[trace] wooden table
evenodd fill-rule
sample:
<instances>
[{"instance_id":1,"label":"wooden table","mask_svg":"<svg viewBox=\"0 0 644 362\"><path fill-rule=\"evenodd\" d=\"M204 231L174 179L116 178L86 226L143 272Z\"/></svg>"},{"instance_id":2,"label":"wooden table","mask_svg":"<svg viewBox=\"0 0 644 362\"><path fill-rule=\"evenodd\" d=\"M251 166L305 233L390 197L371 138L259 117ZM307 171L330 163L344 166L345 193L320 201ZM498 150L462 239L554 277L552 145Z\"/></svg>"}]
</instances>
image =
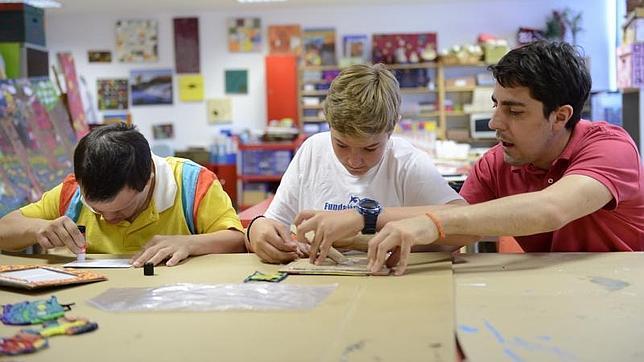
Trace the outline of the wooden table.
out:
<instances>
[{"instance_id":1,"label":"wooden table","mask_svg":"<svg viewBox=\"0 0 644 362\"><path fill-rule=\"evenodd\" d=\"M155 277L144 276L142 269L110 269L94 270L107 276L107 281L36 292L26 292L16 289L0 289L0 304L47 298L55 294L61 303L76 302L69 315L85 317L99 324L99 330L83 335L51 337L49 348L31 355L23 355L9 360L32 361L315 361L408 361L419 360L452 361L455 355L453 281L450 261L416 265L408 275L397 277L290 276L281 283L308 285L325 285L337 283L337 289L317 307L311 310L269 312L265 311L189 312L106 312L89 305L86 301L111 288L136 287L152 287L177 283L241 283L244 278L256 270L267 272L275 271L279 266L264 264L253 254L211 255L193 258L178 267L155 267ZM53 256L28 257L0 255L0 264L60 264L70 260ZM0 336L13 335L19 327L0 326ZM418 264L432 255L415 253L413 261Z\"/></svg>"},{"instance_id":2,"label":"wooden table","mask_svg":"<svg viewBox=\"0 0 644 362\"><path fill-rule=\"evenodd\" d=\"M644 253L551 253L544 254L475 254L458 257L454 265L455 301L458 341L469 361L644 361Z\"/></svg>"}]
</instances>

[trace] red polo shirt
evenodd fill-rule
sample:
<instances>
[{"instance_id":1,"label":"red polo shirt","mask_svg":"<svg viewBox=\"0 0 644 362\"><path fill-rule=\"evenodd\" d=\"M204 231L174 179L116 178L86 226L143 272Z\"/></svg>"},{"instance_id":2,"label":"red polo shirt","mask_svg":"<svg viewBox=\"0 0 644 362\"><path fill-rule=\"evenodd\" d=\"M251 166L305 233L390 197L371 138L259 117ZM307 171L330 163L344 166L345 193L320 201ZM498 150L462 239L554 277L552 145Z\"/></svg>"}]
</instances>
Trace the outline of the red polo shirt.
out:
<instances>
[{"instance_id":1,"label":"red polo shirt","mask_svg":"<svg viewBox=\"0 0 644 362\"><path fill-rule=\"evenodd\" d=\"M644 251L644 168L641 162L637 148L630 137L622 128L603 122L591 122L582 120L576 125L564 150L554 162L549 170L541 170L532 165L512 166L504 162L502 145L496 145L479 159L470 172L460 193L470 204L483 202L507 196L542 190L566 175L583 175L591 177L606 186L613 196L613 200L597 211L571 222L557 231L525 236L517 236L516 240L526 252L565 252Z\"/></svg>"}]
</instances>

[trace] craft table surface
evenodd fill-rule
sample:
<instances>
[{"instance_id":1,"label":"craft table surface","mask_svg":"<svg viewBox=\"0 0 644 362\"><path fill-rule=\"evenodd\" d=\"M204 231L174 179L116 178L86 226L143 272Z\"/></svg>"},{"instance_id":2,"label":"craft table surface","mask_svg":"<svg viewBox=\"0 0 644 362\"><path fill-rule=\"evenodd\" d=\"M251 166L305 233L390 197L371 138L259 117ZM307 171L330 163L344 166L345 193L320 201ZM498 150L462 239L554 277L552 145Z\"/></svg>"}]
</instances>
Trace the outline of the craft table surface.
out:
<instances>
[{"instance_id":1,"label":"craft table surface","mask_svg":"<svg viewBox=\"0 0 644 362\"><path fill-rule=\"evenodd\" d=\"M644 252L631 253L560 253L538 254L473 254L457 257L453 266L454 272L457 331L459 343L469 361L637 361L644 361Z\"/></svg>"},{"instance_id":2,"label":"craft table surface","mask_svg":"<svg viewBox=\"0 0 644 362\"><path fill-rule=\"evenodd\" d=\"M85 317L99 324L99 329L85 335L52 337L48 349L33 354L2 358L8 361L311 361L453 361L455 355L453 286L451 262L414 265L407 275L399 277L290 276L281 283L308 285L325 285L337 283L337 289L313 310L268 312L264 311L190 312L135 312L119 313L105 312L90 305L86 301L111 288L136 287L153 287L177 283L202 283L206 284L237 283L256 270L271 272L277 270L278 266L261 263L254 254L230 254L195 257L176 267L156 267L154 277L144 276L142 269L98 269L94 271L108 276L108 281L31 292L6 288L0 289L0 304L40 299L55 295L61 303L76 303L69 315ZM59 265L72 260L58 256L16 256L0 255L0 264L42 264ZM418 264L427 258L436 258L432 254L416 253L411 261ZM13 335L19 328L1 325L0 336Z\"/></svg>"}]
</instances>

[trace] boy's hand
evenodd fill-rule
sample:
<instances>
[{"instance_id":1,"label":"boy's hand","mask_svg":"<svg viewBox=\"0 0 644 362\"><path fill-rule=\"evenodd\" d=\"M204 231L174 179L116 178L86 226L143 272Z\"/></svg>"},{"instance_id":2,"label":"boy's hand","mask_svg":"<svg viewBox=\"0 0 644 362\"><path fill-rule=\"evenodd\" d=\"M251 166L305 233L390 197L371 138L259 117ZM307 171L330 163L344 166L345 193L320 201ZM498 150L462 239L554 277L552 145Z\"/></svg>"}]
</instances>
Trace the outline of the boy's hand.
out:
<instances>
[{"instance_id":1,"label":"boy's hand","mask_svg":"<svg viewBox=\"0 0 644 362\"><path fill-rule=\"evenodd\" d=\"M150 262L156 265L167 259L166 266L174 266L191 255L190 244L185 235L156 235L145 244L141 250L130 259L130 263L135 267L142 267L145 263Z\"/></svg>"},{"instance_id":2,"label":"boy's hand","mask_svg":"<svg viewBox=\"0 0 644 362\"><path fill-rule=\"evenodd\" d=\"M297 243L291 238L290 233L284 225L274 220L266 218L260 218L254 222L248 236L252 251L258 255L261 260L270 263L286 263L295 260L301 252L298 249Z\"/></svg>"},{"instance_id":3,"label":"boy's hand","mask_svg":"<svg viewBox=\"0 0 644 362\"><path fill-rule=\"evenodd\" d=\"M42 227L39 228L36 232L36 239L39 245L44 249L51 249L57 247L65 247L72 251L75 254L80 253L85 241L76 224L67 216L63 216L51 221L43 221Z\"/></svg>"},{"instance_id":4,"label":"boy's hand","mask_svg":"<svg viewBox=\"0 0 644 362\"><path fill-rule=\"evenodd\" d=\"M313 231L315 235L311 243L310 251L309 255L311 263L319 264L325 260L328 254L330 248L336 241L356 236L363 229L363 217L354 210L336 211L316 211L306 210L299 213L296 217L294 223L297 227L297 240L306 244L307 240L305 236L308 232Z\"/></svg>"}]
</instances>

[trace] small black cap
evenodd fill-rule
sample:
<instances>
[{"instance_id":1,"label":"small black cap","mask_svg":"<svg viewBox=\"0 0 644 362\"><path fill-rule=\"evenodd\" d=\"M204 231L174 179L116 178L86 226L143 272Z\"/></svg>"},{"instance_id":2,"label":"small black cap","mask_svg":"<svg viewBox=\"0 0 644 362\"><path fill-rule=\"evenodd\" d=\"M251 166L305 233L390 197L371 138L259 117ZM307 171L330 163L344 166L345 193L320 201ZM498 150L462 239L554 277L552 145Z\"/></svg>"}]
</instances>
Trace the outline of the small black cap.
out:
<instances>
[{"instance_id":1,"label":"small black cap","mask_svg":"<svg viewBox=\"0 0 644 362\"><path fill-rule=\"evenodd\" d=\"M83 225L77 225L77 229L78 228L80 232L84 234L86 231L86 227Z\"/></svg>"},{"instance_id":2,"label":"small black cap","mask_svg":"<svg viewBox=\"0 0 644 362\"><path fill-rule=\"evenodd\" d=\"M149 276L155 275L154 274L154 264L150 262L146 262L144 265L144 275Z\"/></svg>"}]
</instances>

